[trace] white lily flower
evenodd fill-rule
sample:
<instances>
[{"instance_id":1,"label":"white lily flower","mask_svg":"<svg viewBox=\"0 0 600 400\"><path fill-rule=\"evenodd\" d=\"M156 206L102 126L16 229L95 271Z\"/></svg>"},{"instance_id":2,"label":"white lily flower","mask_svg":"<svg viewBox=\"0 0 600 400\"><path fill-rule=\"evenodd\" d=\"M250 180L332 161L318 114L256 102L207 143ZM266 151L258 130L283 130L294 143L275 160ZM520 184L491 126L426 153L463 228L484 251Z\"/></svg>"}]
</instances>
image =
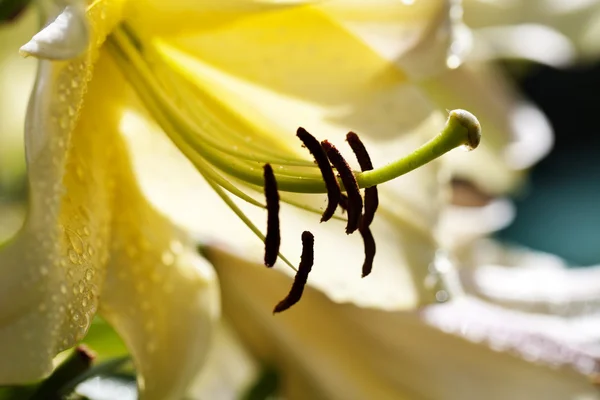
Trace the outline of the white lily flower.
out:
<instances>
[{"instance_id":1,"label":"white lily flower","mask_svg":"<svg viewBox=\"0 0 600 400\"><path fill-rule=\"evenodd\" d=\"M138 370L138 384L143 398L179 398L202 365L215 319L219 316L217 279L209 266L194 254L193 240L174 223L202 236L229 241L251 258L263 248L236 219L230 223L220 197L237 211L225 190L260 205L251 195L263 179L256 166L273 163L284 201L314 213L303 214L284 205L282 212L283 253L291 258L298 254L297 236L288 232L309 228L323 238L311 283L335 300L388 309L407 309L434 301L437 290L425 284L435 252L434 227L439 203L438 167L433 163L382 188L380 214L373 227L379 242L375 271L368 281L359 278L363 252L359 239L344 236L341 218L322 226L310 225L305 216L319 214L323 197L284 197L286 192L325 192L321 177L293 134L301 124L319 136L339 143L349 129L358 129L379 168L359 176L362 187L379 184L411 170L460 145L477 145L479 132L465 112L452 112L445 128L442 114L434 110L401 70L345 28L322 2L296 4L267 1L187 2L128 2L120 0L97 0L81 10L72 2L21 50L41 59L25 128L30 195L28 216L21 230L0 248L0 353L0 383L19 383L39 378L51 371L53 355L82 339L97 311L124 338ZM388 166L379 167L425 142L442 128L442 133L422 150ZM386 2L397 15L413 10L408 5L392 1ZM264 210L256 208L243 214L264 219ZM388 112L392 109L407 110L408 117ZM357 265L355 274L347 273L349 264ZM213 188L200 179L198 170Z\"/></svg>"}]
</instances>

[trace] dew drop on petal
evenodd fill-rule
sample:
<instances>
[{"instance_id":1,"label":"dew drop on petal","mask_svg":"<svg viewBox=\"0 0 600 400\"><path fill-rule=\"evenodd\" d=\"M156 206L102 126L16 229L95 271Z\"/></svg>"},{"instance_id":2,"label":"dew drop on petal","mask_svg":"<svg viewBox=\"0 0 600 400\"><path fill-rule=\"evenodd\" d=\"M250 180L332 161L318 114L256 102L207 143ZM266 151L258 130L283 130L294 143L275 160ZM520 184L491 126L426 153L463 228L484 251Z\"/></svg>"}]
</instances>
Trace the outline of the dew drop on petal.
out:
<instances>
[{"instance_id":1,"label":"dew drop on petal","mask_svg":"<svg viewBox=\"0 0 600 400\"><path fill-rule=\"evenodd\" d=\"M92 269L87 269L85 272L84 276L85 280L90 281L94 277L95 271Z\"/></svg>"},{"instance_id":2,"label":"dew drop on petal","mask_svg":"<svg viewBox=\"0 0 600 400\"><path fill-rule=\"evenodd\" d=\"M161 259L163 264L167 266L169 266L173 264L175 260L174 254L168 251L164 251L161 257Z\"/></svg>"}]
</instances>

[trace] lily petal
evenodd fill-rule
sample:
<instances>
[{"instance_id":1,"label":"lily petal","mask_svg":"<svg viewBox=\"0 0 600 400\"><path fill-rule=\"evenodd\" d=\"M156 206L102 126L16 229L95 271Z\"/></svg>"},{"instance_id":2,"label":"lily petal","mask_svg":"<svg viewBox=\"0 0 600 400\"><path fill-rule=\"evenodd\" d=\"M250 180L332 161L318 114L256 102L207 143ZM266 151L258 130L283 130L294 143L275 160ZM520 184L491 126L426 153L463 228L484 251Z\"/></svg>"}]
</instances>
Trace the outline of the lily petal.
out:
<instances>
[{"instance_id":1,"label":"lily petal","mask_svg":"<svg viewBox=\"0 0 600 400\"><path fill-rule=\"evenodd\" d=\"M397 399L431 398L438 399L528 399L536 397L552 399L600 398L588 375L598 366L592 349L570 340L577 335L576 328L556 335L547 328L564 322L560 318L513 312L469 299L426 307L420 313L379 311L335 304L313 289L307 288L301 302L285 313L274 317L269 312L270 306L286 293L290 279L234 257L221 250L211 248L206 254L217 270L222 284L224 310L243 339L260 359L279 367L282 374L283 394L290 399L312 398L319 399L360 399L364 398ZM536 363L526 360L528 346L536 343L550 351L537 353ZM491 348L500 328L510 348ZM474 334L476 330L481 334L476 341Z\"/></svg>"},{"instance_id":2,"label":"lily petal","mask_svg":"<svg viewBox=\"0 0 600 400\"><path fill-rule=\"evenodd\" d=\"M572 318L581 322L597 320L600 307L600 266L580 267L569 267L563 260L556 256L523 248L503 245L494 241L482 239L473 243L461 259L464 265L460 272L465 290L488 301L526 311L560 315Z\"/></svg>"},{"instance_id":3,"label":"lily petal","mask_svg":"<svg viewBox=\"0 0 600 400\"><path fill-rule=\"evenodd\" d=\"M138 382L142 399L180 399L195 376L206 355L212 326L219 313L217 283L211 268L196 255L194 243L149 205L139 191L130 169L127 154L118 133L123 106L125 83L108 57L98 50L106 35L119 20L122 3L115 1L93 3L88 11L88 18L94 34L92 49L80 58L64 63L42 61L29 112L26 141L30 186L29 212L24 227L0 252L0 271L4 278L0 284L0 347L3 357L0 361L0 383L19 383L37 379L51 371L52 359L56 353L73 345L85 335L98 308L112 324L129 347L139 371ZM132 256L132 247L140 252Z\"/></svg>"},{"instance_id":4,"label":"lily petal","mask_svg":"<svg viewBox=\"0 0 600 400\"><path fill-rule=\"evenodd\" d=\"M99 312L115 329L123 339L134 359L138 373L138 386L143 395L142 399L180 399L196 376L205 360L211 339L213 326L219 318L219 296L218 283L212 267L197 255L192 241L146 203L137 189L134 193L123 193L124 197L119 202L122 206L114 217L114 230L106 278L100 298Z\"/></svg>"},{"instance_id":5,"label":"lily petal","mask_svg":"<svg viewBox=\"0 0 600 400\"><path fill-rule=\"evenodd\" d=\"M84 1L74 1L63 9L53 22L48 25L33 37L31 40L21 47L20 52L26 56L34 56L38 58L56 60L68 60L78 56L87 50L89 42L90 34L86 16L86 7Z\"/></svg>"},{"instance_id":6,"label":"lily petal","mask_svg":"<svg viewBox=\"0 0 600 400\"><path fill-rule=\"evenodd\" d=\"M113 169L110 162L111 152L97 135L87 135L81 130L97 128L75 123L89 76L88 71L97 54L92 52L81 58L68 63L54 64L44 60L39 64L38 77L28 112L26 135L30 190L29 209L25 224L19 233L0 249L0 271L3 277L0 283L0 351L3 355L0 365L0 383L21 383L36 379L50 372L52 367L52 359L58 352L74 345L86 332L97 306L97 299L104 275L101 266L106 259L111 196L108 185ZM95 4L90 13L103 11L108 15L102 25L96 26L95 39L101 42L109 27L117 20L119 5L117 1L109 4Z\"/></svg>"}]
</instances>

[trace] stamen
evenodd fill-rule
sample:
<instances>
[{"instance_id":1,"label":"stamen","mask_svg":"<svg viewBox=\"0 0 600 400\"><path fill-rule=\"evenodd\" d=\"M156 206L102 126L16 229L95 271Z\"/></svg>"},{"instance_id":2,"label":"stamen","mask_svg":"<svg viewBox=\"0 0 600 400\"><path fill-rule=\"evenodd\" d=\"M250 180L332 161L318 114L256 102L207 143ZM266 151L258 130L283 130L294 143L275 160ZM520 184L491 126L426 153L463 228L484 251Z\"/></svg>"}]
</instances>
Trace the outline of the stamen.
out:
<instances>
[{"instance_id":1,"label":"stamen","mask_svg":"<svg viewBox=\"0 0 600 400\"><path fill-rule=\"evenodd\" d=\"M373 165L370 157L364 145L357 134L353 132L349 132L346 137L349 144L352 149L363 172L366 171L373 170ZM365 189L364 204L364 213L361 220L361 227L369 227L373 220L374 216L379 204L377 186L375 185Z\"/></svg>"},{"instance_id":2,"label":"stamen","mask_svg":"<svg viewBox=\"0 0 600 400\"><path fill-rule=\"evenodd\" d=\"M367 276L371 273L373 265L374 258L376 251L376 244L373 236L371 231L369 227L365 225L361 225L359 229L362 238L364 243L365 259L362 268L362 276L363 278Z\"/></svg>"},{"instance_id":3,"label":"stamen","mask_svg":"<svg viewBox=\"0 0 600 400\"><path fill-rule=\"evenodd\" d=\"M373 169L373 165L370 157L364 145L357 134L351 131L346 135L346 139L354 153L360 166L362 171L367 171Z\"/></svg>"},{"instance_id":4,"label":"stamen","mask_svg":"<svg viewBox=\"0 0 600 400\"><path fill-rule=\"evenodd\" d=\"M348 215L348 222L346 228L346 233L350 234L358 229L361 217L363 205L363 202L359 187L353 172L339 151L329 142L326 140L321 142L321 144L325 150L329 159L338 172L343 183L348 197L348 205L347 209Z\"/></svg>"},{"instance_id":5,"label":"stamen","mask_svg":"<svg viewBox=\"0 0 600 400\"><path fill-rule=\"evenodd\" d=\"M321 217L321 222L326 222L333 216L341 197L341 191L338 182L325 151L315 137L303 128L299 127L297 131L297 136L303 143L313 156L321 172L327 190L328 200L327 206Z\"/></svg>"},{"instance_id":6,"label":"stamen","mask_svg":"<svg viewBox=\"0 0 600 400\"><path fill-rule=\"evenodd\" d=\"M342 212L346 212L348 207L348 196L342 193L340 198L339 205L342 210Z\"/></svg>"},{"instance_id":7,"label":"stamen","mask_svg":"<svg viewBox=\"0 0 600 400\"><path fill-rule=\"evenodd\" d=\"M312 233L308 231L304 231L302 234L302 251L300 264L290 291L286 297L276 305L273 311L274 314L284 311L288 309L300 300L310 272L314 262L314 237Z\"/></svg>"},{"instance_id":8,"label":"stamen","mask_svg":"<svg viewBox=\"0 0 600 400\"><path fill-rule=\"evenodd\" d=\"M267 216L267 232L265 238L265 245L264 264L268 267L272 267L276 262L279 250L281 240L280 236L279 205L279 196L276 179L270 164L264 164L264 191L266 200Z\"/></svg>"}]
</instances>

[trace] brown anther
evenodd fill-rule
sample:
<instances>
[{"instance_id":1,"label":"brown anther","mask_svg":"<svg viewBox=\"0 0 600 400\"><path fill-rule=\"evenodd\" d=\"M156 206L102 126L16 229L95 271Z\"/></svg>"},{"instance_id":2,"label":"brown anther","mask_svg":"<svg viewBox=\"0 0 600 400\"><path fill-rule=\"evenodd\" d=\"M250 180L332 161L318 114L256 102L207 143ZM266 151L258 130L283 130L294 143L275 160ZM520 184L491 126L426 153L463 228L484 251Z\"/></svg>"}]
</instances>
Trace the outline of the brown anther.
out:
<instances>
[{"instance_id":1,"label":"brown anther","mask_svg":"<svg viewBox=\"0 0 600 400\"><path fill-rule=\"evenodd\" d=\"M321 172L327 190L328 200L327 206L321 217L321 222L326 222L333 216L340 201L341 191L340 187L334 172L331 166L326 153L316 138L303 128L299 127L297 131L297 136L303 143L313 156Z\"/></svg>"},{"instance_id":2,"label":"brown anther","mask_svg":"<svg viewBox=\"0 0 600 400\"><path fill-rule=\"evenodd\" d=\"M348 207L348 197L344 194L342 192L339 203L339 206L342 210L342 212L346 212Z\"/></svg>"},{"instance_id":3,"label":"brown anther","mask_svg":"<svg viewBox=\"0 0 600 400\"><path fill-rule=\"evenodd\" d=\"M346 137L347 140L357 159L362 171L368 171L373 169L373 165L370 157L364 145L357 134L353 132L349 132ZM374 216L379 204L378 193L376 185L365 189L364 204L364 214L361 221L361 226L368 227L372 223Z\"/></svg>"},{"instance_id":4,"label":"brown anther","mask_svg":"<svg viewBox=\"0 0 600 400\"><path fill-rule=\"evenodd\" d=\"M272 267L275 263L277 259L279 251L281 239L280 237L279 204L279 196L276 179L272 168L270 164L264 164L264 191L266 200L267 216L267 230L265 238L265 245L264 264L268 267Z\"/></svg>"},{"instance_id":5,"label":"brown anther","mask_svg":"<svg viewBox=\"0 0 600 400\"><path fill-rule=\"evenodd\" d=\"M344 185L348 198L348 205L347 209L348 215L348 220L345 233L350 234L358 229L362 214L363 202L359 187L353 172L346 161L338 150L329 142L326 140L321 142L321 144L325 150L330 161L337 170Z\"/></svg>"},{"instance_id":6,"label":"brown anther","mask_svg":"<svg viewBox=\"0 0 600 400\"><path fill-rule=\"evenodd\" d=\"M362 268L362 276L363 278L367 276L371 273L374 259L376 251L376 244L374 238L370 229L368 226L361 226L359 229L364 244L365 258Z\"/></svg>"},{"instance_id":7,"label":"brown anther","mask_svg":"<svg viewBox=\"0 0 600 400\"><path fill-rule=\"evenodd\" d=\"M300 300L310 272L314 262L314 237L312 233L308 231L304 231L302 234L302 251L300 264L290 291L287 296L276 305L273 311L274 314L287 310L294 305Z\"/></svg>"},{"instance_id":8,"label":"brown anther","mask_svg":"<svg viewBox=\"0 0 600 400\"><path fill-rule=\"evenodd\" d=\"M367 171L373 169L373 165L369 155L364 145L357 134L351 131L346 135L346 139L354 153L360 166L362 171Z\"/></svg>"}]
</instances>

